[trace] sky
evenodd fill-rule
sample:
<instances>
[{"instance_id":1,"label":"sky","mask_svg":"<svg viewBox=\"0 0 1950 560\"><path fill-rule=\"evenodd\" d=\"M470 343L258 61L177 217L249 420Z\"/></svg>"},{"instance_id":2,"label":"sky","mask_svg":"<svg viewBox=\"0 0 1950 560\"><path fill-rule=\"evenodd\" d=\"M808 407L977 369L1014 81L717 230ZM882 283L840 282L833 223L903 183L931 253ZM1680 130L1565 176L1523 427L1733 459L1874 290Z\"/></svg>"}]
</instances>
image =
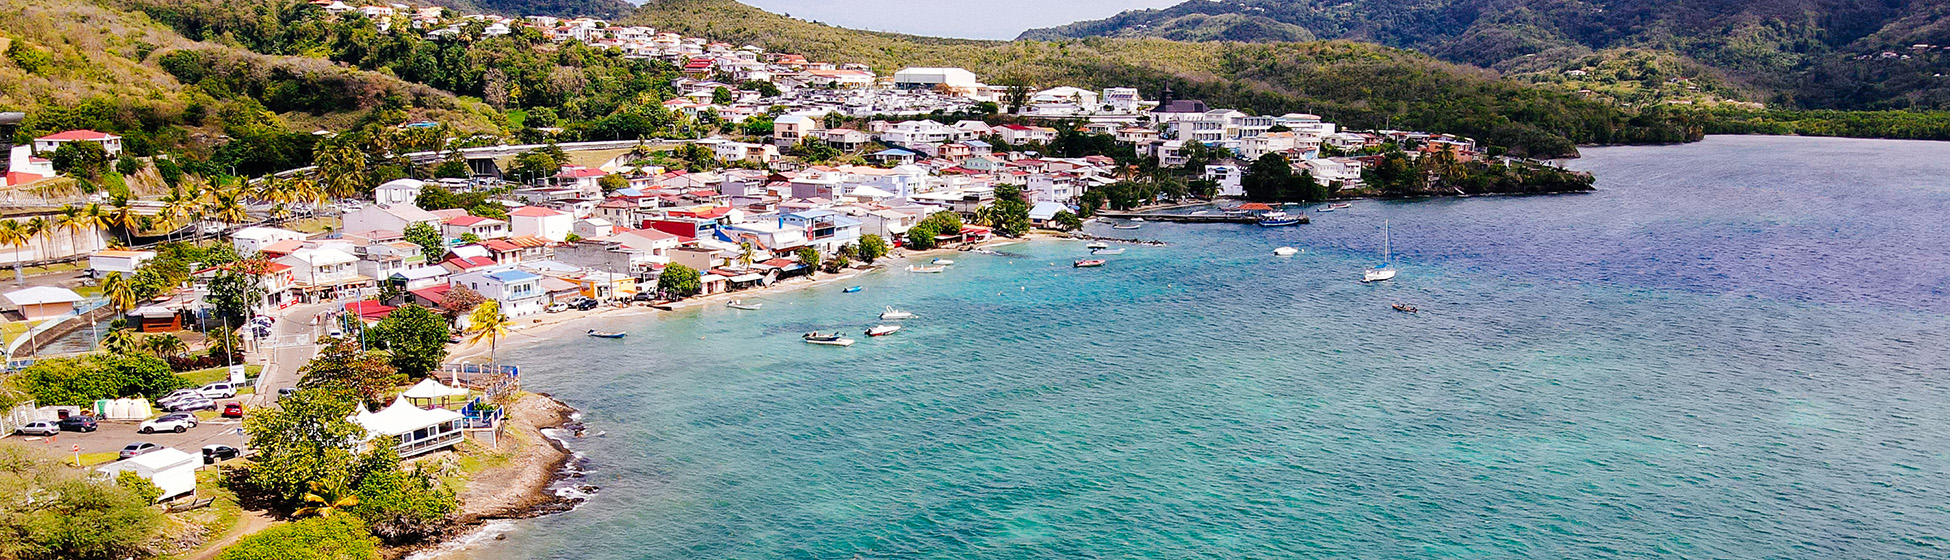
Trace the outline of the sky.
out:
<instances>
[{"instance_id":1,"label":"sky","mask_svg":"<svg viewBox=\"0 0 1950 560\"><path fill-rule=\"evenodd\" d=\"M1012 39L1026 29L1061 25L1077 21L1104 18L1126 10L1165 7L1177 4L1184 0L740 0L746 4L797 18L850 28L934 36L985 39Z\"/></svg>"}]
</instances>

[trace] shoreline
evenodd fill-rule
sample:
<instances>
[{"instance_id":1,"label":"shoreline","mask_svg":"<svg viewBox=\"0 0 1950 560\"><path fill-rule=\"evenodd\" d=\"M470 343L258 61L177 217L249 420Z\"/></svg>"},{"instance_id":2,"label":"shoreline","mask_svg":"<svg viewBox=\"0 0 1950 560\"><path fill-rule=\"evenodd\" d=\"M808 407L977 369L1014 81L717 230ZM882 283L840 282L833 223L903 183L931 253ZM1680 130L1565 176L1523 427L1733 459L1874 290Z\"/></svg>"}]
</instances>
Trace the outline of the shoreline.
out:
<instances>
[{"instance_id":1,"label":"shoreline","mask_svg":"<svg viewBox=\"0 0 1950 560\"><path fill-rule=\"evenodd\" d=\"M508 445L519 446L509 464L476 473L458 493L460 504L452 529L441 538L417 545L395 549L389 556L411 560L433 560L454 558L493 540L498 540L515 527L511 521L536 518L571 511L591 497L597 489L587 485L575 485L586 472L574 464L582 457L568 446L567 437L580 437L583 430L579 411L548 394L523 392L517 401L509 405L506 437L511 440ZM496 481L492 486L482 485L487 480Z\"/></svg>"}]
</instances>

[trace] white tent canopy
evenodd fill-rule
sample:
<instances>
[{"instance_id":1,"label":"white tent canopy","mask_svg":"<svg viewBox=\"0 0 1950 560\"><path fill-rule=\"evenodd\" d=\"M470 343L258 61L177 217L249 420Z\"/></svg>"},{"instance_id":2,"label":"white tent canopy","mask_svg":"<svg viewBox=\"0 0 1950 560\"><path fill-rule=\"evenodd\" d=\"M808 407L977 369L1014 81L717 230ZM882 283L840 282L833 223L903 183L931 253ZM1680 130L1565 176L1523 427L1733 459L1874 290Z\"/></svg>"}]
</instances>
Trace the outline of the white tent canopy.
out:
<instances>
[{"instance_id":1,"label":"white tent canopy","mask_svg":"<svg viewBox=\"0 0 1950 560\"><path fill-rule=\"evenodd\" d=\"M371 436L396 436L412 433L416 430L427 428L462 419L462 415L457 412L441 409L422 409L410 403L404 397L396 400L393 404L378 412L368 412L362 408L351 420L363 427Z\"/></svg>"},{"instance_id":2,"label":"white tent canopy","mask_svg":"<svg viewBox=\"0 0 1950 560\"><path fill-rule=\"evenodd\" d=\"M446 397L464 397L470 393L467 389L451 387L445 385L431 378L427 378L415 385L401 395L409 399L438 399Z\"/></svg>"}]
</instances>

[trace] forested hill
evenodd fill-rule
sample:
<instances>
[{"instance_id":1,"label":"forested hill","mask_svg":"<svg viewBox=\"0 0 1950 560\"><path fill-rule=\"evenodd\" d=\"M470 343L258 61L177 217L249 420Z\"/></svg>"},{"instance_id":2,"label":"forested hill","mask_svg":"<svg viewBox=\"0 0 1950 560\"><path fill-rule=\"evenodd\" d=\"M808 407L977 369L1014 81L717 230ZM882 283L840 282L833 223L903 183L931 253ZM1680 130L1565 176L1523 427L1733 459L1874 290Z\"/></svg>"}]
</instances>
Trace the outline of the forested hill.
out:
<instances>
[{"instance_id":1,"label":"forested hill","mask_svg":"<svg viewBox=\"0 0 1950 560\"><path fill-rule=\"evenodd\" d=\"M1238 43L1188 43L1153 38L1007 42L947 39L858 31L788 18L728 0L652 0L624 21L737 44L754 44L772 51L800 53L817 60L866 63L885 74L905 66L958 66L973 70L991 83L1038 86L1139 87L1150 97L1168 83L1184 97L1201 98L1216 107L1234 107L1259 113L1311 112L1356 128L1403 127L1462 134L1527 155L1556 156L1576 154L1575 144L1685 141L1696 138L1702 129L1655 108L1641 113L1554 89L1499 78L1496 74L1407 51L1346 41L1324 41L1266 44Z\"/></svg>"},{"instance_id":2,"label":"forested hill","mask_svg":"<svg viewBox=\"0 0 1950 560\"><path fill-rule=\"evenodd\" d=\"M1304 35L1365 41L1418 50L1449 60L1507 71L1571 71L1597 64L1625 49L1644 49L1677 55L1719 71L1760 101L1810 108L1876 109L1893 108L1950 109L1950 49L1950 0L1594 0L1578 2L1539 0L1193 0L1169 8L1131 11L1106 19L1024 32L1022 39L1046 40L1087 37L1160 37L1185 40L1283 41Z\"/></svg>"}]
</instances>

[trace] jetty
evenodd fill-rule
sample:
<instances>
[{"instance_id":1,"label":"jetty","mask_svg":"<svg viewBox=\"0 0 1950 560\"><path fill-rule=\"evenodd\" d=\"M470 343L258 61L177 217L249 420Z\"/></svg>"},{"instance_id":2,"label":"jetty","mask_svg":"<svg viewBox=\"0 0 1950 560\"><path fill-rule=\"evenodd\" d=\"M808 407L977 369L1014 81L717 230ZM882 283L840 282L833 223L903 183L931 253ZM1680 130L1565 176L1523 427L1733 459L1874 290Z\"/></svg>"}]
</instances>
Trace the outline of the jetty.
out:
<instances>
[{"instance_id":1,"label":"jetty","mask_svg":"<svg viewBox=\"0 0 1950 560\"><path fill-rule=\"evenodd\" d=\"M1129 219L1140 218L1146 221L1159 222L1198 223L1230 223L1251 224L1259 222L1259 217L1251 214L1186 214L1164 213L1134 213L1100 212L1097 217L1112 219ZM1310 223L1310 218L1304 214L1299 214L1300 223Z\"/></svg>"}]
</instances>

